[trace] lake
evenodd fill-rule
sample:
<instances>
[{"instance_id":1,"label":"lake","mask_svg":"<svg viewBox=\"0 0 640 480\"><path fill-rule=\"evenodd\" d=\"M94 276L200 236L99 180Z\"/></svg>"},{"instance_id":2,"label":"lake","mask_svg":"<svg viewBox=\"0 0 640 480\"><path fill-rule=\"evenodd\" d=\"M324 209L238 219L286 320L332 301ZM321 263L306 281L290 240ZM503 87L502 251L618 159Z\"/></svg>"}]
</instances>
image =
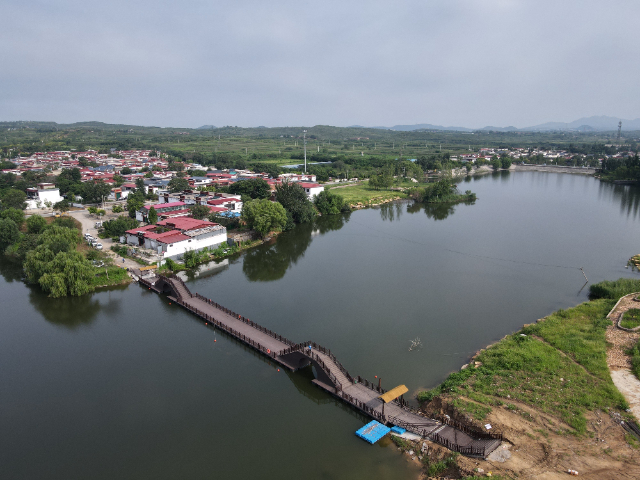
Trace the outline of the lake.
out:
<instances>
[{"instance_id":1,"label":"lake","mask_svg":"<svg viewBox=\"0 0 640 480\"><path fill-rule=\"evenodd\" d=\"M567 308L588 299L583 269L590 283L638 275L624 266L638 248L640 192L637 187L608 185L591 177L535 172L502 172L464 180L458 188L478 193L475 205L425 206L402 202L319 220L281 235L273 242L186 277L189 288L297 342L311 340L331 349L349 372L372 380L378 375L386 389L405 383L411 393L437 385L451 372L459 369L477 350L559 308ZM0 262L0 299L4 312L0 321L0 459L5 479L253 478L388 479L416 477L417 472L387 440L371 447L353 434L367 419L311 384L312 371L284 372L251 350L209 328L169 301L134 284L72 299L51 299L21 281L20 269L5 259ZM410 341L419 338L423 347L409 351Z\"/></svg>"}]
</instances>

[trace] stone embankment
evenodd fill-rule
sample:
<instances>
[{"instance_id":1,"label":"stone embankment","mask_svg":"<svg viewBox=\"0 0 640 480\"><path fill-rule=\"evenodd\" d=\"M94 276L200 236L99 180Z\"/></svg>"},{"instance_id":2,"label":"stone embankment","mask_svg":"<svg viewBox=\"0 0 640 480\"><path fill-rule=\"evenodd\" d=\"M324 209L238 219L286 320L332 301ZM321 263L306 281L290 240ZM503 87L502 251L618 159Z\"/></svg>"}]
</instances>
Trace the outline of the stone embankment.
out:
<instances>
[{"instance_id":1,"label":"stone embankment","mask_svg":"<svg viewBox=\"0 0 640 480\"><path fill-rule=\"evenodd\" d=\"M397 200L399 200L403 197L398 196L384 199L378 199L374 198L366 202L359 202L349 205L353 209L359 209L368 207L379 206L383 204L390 203Z\"/></svg>"}]
</instances>

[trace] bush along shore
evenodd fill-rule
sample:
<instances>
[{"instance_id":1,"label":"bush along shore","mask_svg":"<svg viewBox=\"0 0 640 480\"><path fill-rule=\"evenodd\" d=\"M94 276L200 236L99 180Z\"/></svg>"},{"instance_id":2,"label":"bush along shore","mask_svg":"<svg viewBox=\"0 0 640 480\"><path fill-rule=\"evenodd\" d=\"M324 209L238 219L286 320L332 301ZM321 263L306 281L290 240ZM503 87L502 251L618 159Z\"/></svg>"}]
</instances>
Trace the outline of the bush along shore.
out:
<instances>
[{"instance_id":1,"label":"bush along shore","mask_svg":"<svg viewBox=\"0 0 640 480\"><path fill-rule=\"evenodd\" d=\"M463 194L458 193L457 187L450 176L446 176L438 181L430 184L423 188L414 188L408 193L415 201L422 203L450 203L448 204L465 202L472 203L476 201L476 194L468 190Z\"/></svg>"},{"instance_id":2,"label":"bush along shore","mask_svg":"<svg viewBox=\"0 0 640 480\"><path fill-rule=\"evenodd\" d=\"M609 478L616 478L617 474L640 478L639 441L621 427L622 422L633 421L627 401L613 383L607 360L608 345L605 332L613 323L606 317L621 296L640 291L640 280L621 279L615 282L602 282L591 287L589 301L567 310L559 310L480 351L460 371L450 374L444 382L433 389L419 392L417 397L423 411L433 418L449 417L467 424L480 431L490 430L504 435L505 443L485 461L457 456L456 462L460 475L451 478L491 471L506 478L513 478L525 474L532 478L545 474L552 478L567 474L568 469L577 470L581 475L607 469ZM634 371L640 369L640 344L628 352Z\"/></svg>"},{"instance_id":3,"label":"bush along shore","mask_svg":"<svg viewBox=\"0 0 640 480\"><path fill-rule=\"evenodd\" d=\"M37 285L51 297L79 296L92 292L98 287L123 284L130 281L126 271L118 267L110 256L89 246L81 235L79 223L71 217L63 216L59 218L44 218L35 214L25 220L24 213L18 209L6 209L1 213L5 214L1 227L0 251L20 262L23 268L27 282Z\"/></svg>"}]
</instances>

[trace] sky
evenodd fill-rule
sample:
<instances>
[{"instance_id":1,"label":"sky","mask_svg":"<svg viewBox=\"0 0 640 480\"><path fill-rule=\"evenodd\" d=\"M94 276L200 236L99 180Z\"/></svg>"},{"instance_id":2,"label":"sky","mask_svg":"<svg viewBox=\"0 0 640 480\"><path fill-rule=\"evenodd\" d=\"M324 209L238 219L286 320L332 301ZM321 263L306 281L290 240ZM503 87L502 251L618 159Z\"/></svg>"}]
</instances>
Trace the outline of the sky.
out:
<instances>
[{"instance_id":1,"label":"sky","mask_svg":"<svg viewBox=\"0 0 640 480\"><path fill-rule=\"evenodd\" d=\"M85 121L168 127L197 127L201 125L256 127L332 125L388 126L423 123L480 128L488 125L526 127L549 121L572 121L584 116L603 115L632 119L640 117L640 41L636 38L640 4L637 0L386 0L351 1L163 0L0 0L0 121L33 120L66 123Z\"/></svg>"}]
</instances>

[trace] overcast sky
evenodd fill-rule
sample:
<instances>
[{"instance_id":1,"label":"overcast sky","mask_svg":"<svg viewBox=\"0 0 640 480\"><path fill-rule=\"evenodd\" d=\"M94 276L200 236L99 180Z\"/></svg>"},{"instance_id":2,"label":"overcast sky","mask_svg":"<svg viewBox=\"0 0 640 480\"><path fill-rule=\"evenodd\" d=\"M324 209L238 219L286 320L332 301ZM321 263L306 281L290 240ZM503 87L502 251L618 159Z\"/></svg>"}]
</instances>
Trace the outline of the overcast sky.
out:
<instances>
[{"instance_id":1,"label":"overcast sky","mask_svg":"<svg viewBox=\"0 0 640 480\"><path fill-rule=\"evenodd\" d=\"M583 116L606 115L631 119L640 117L640 42L637 35L640 4L637 0L435 0L384 1L192 0L169 1L103 0L0 0L0 121L43 120L63 123L90 120L141 125L196 127L204 124L245 126L384 125L426 123L472 127L513 125L520 128L550 121L571 121Z\"/></svg>"}]
</instances>

